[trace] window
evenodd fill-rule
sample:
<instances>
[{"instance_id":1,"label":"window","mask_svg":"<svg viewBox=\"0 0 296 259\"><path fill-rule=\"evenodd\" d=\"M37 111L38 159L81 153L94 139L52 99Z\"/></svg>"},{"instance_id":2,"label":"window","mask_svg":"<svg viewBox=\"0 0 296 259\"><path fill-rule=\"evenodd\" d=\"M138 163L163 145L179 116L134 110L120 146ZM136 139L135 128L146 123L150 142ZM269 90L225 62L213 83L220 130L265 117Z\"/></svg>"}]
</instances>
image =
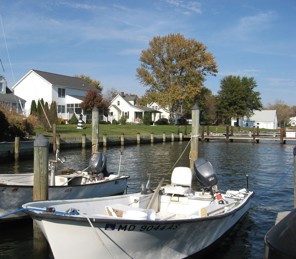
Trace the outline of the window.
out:
<instances>
[{"instance_id":1,"label":"window","mask_svg":"<svg viewBox=\"0 0 296 259\"><path fill-rule=\"evenodd\" d=\"M120 101L118 99L117 104L119 107L120 105Z\"/></svg>"},{"instance_id":2,"label":"window","mask_svg":"<svg viewBox=\"0 0 296 259\"><path fill-rule=\"evenodd\" d=\"M58 88L58 97L61 98L65 98L65 89L63 88Z\"/></svg>"},{"instance_id":3,"label":"window","mask_svg":"<svg viewBox=\"0 0 296 259\"><path fill-rule=\"evenodd\" d=\"M0 92L4 91L3 90L3 84L4 83L0 82Z\"/></svg>"},{"instance_id":4,"label":"window","mask_svg":"<svg viewBox=\"0 0 296 259\"><path fill-rule=\"evenodd\" d=\"M82 109L80 108L80 104L67 104L67 112L72 114L73 113L80 114L82 113Z\"/></svg>"},{"instance_id":5,"label":"window","mask_svg":"<svg viewBox=\"0 0 296 259\"><path fill-rule=\"evenodd\" d=\"M58 107L58 111L56 112L61 113L65 113L65 106L63 105L58 105L57 109Z\"/></svg>"}]
</instances>

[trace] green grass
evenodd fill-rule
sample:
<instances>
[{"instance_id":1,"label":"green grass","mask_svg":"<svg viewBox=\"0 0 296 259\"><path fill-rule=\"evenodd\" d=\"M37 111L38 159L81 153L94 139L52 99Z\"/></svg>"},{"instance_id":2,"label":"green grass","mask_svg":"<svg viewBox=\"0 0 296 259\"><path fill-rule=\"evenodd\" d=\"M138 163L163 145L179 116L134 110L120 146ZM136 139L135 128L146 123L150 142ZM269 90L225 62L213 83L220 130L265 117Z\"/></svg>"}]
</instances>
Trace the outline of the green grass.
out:
<instances>
[{"instance_id":1,"label":"green grass","mask_svg":"<svg viewBox=\"0 0 296 259\"><path fill-rule=\"evenodd\" d=\"M99 136L102 137L103 135L112 136L120 136L122 133L126 136L134 136L139 133L143 136L148 136L152 133L155 135L161 135L164 133L169 136L171 133L178 134L179 132L186 133L185 125L175 126L177 125L154 125L156 126L128 124L126 125L104 124L99 124ZM82 134L85 134L88 139L92 137L92 124L84 124L84 129L80 130L76 128L77 125L69 125L57 125L57 134L60 134L61 138L70 138L81 137ZM226 126L209 126L209 131L216 133L226 133ZM243 128L233 127L233 133L242 132L247 133L254 130L251 128ZM48 136L52 136L52 131L44 132L44 130L40 128L36 129L36 133L41 134ZM191 134L191 125L187 125L187 134ZM260 129L260 133L267 132L269 130L264 130ZM200 132L204 128L200 125ZM204 130L208 129L205 125Z\"/></svg>"},{"instance_id":2,"label":"green grass","mask_svg":"<svg viewBox=\"0 0 296 259\"><path fill-rule=\"evenodd\" d=\"M133 125L129 124L125 125L105 124L99 124L99 135L101 136L105 135L110 136L119 136L123 133L126 136L134 136L138 133L144 136L152 133L156 135L161 135L164 133L168 135L172 133L177 134L181 132L185 133L185 126L165 125L152 126L146 125ZM76 128L78 126L69 124L67 125L57 125L56 130L57 134L60 134L61 138L70 137L68 138L78 137L84 134L89 138L93 137L92 136L92 125L88 124L84 124L84 129L80 130ZM36 133L43 134L47 136L52 136L52 131L44 132L44 130L40 128L36 129ZM191 126L187 125L187 133L190 134L191 130Z\"/></svg>"}]
</instances>

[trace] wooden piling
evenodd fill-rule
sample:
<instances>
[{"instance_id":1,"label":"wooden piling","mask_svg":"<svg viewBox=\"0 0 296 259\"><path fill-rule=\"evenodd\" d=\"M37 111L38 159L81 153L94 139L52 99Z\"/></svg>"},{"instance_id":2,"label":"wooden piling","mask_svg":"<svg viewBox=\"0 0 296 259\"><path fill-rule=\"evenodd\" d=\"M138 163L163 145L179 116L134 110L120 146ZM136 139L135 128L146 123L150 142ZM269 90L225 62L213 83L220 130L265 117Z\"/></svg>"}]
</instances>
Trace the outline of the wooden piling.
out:
<instances>
[{"instance_id":1,"label":"wooden piling","mask_svg":"<svg viewBox=\"0 0 296 259\"><path fill-rule=\"evenodd\" d=\"M150 135L150 140L152 145L154 142L154 134L153 131Z\"/></svg>"},{"instance_id":2,"label":"wooden piling","mask_svg":"<svg viewBox=\"0 0 296 259\"><path fill-rule=\"evenodd\" d=\"M60 150L60 134L57 134L56 137L56 149Z\"/></svg>"},{"instance_id":3,"label":"wooden piling","mask_svg":"<svg viewBox=\"0 0 296 259\"><path fill-rule=\"evenodd\" d=\"M105 133L103 136L103 147L107 147L107 143L108 139L107 141L107 136Z\"/></svg>"},{"instance_id":4,"label":"wooden piling","mask_svg":"<svg viewBox=\"0 0 296 259\"><path fill-rule=\"evenodd\" d=\"M98 143L99 129L99 115L98 108L94 107L92 111L92 154L98 152L98 148L99 141Z\"/></svg>"},{"instance_id":5,"label":"wooden piling","mask_svg":"<svg viewBox=\"0 0 296 259\"><path fill-rule=\"evenodd\" d=\"M205 130L203 125L201 128L201 141L204 141L205 137Z\"/></svg>"},{"instance_id":6,"label":"wooden piling","mask_svg":"<svg viewBox=\"0 0 296 259\"><path fill-rule=\"evenodd\" d=\"M138 132L136 136L137 142L137 144L140 144L141 140L140 133Z\"/></svg>"},{"instance_id":7,"label":"wooden piling","mask_svg":"<svg viewBox=\"0 0 296 259\"><path fill-rule=\"evenodd\" d=\"M174 142L174 133L171 133L171 142Z\"/></svg>"},{"instance_id":8,"label":"wooden piling","mask_svg":"<svg viewBox=\"0 0 296 259\"><path fill-rule=\"evenodd\" d=\"M229 142L229 125L227 125L226 128L226 142Z\"/></svg>"},{"instance_id":9,"label":"wooden piling","mask_svg":"<svg viewBox=\"0 0 296 259\"><path fill-rule=\"evenodd\" d=\"M183 133L181 131L179 134L179 141L182 142L183 140Z\"/></svg>"},{"instance_id":10,"label":"wooden piling","mask_svg":"<svg viewBox=\"0 0 296 259\"><path fill-rule=\"evenodd\" d=\"M192 107L192 124L191 141L190 160L190 167L193 173L194 167L194 162L198 157L198 149L199 131L199 119L200 111L198 106L197 104Z\"/></svg>"},{"instance_id":11,"label":"wooden piling","mask_svg":"<svg viewBox=\"0 0 296 259\"><path fill-rule=\"evenodd\" d=\"M125 139L124 138L124 133L121 133L120 140L121 146L124 146Z\"/></svg>"},{"instance_id":12,"label":"wooden piling","mask_svg":"<svg viewBox=\"0 0 296 259\"><path fill-rule=\"evenodd\" d=\"M166 141L166 134L164 132L162 135L163 139L163 143L167 142Z\"/></svg>"},{"instance_id":13,"label":"wooden piling","mask_svg":"<svg viewBox=\"0 0 296 259\"><path fill-rule=\"evenodd\" d=\"M52 142L53 146L53 153L55 154L57 149L56 138L56 125L54 122L52 126L53 136Z\"/></svg>"},{"instance_id":14,"label":"wooden piling","mask_svg":"<svg viewBox=\"0 0 296 259\"><path fill-rule=\"evenodd\" d=\"M48 200L48 153L49 143L48 139L43 136L44 135L39 135L34 142L34 174L33 197L33 201L44 200ZM46 240L43 235L41 231L34 221L33 228L33 244L35 253L38 255L38 258L43 258L42 255L48 255L48 246Z\"/></svg>"},{"instance_id":15,"label":"wooden piling","mask_svg":"<svg viewBox=\"0 0 296 259\"><path fill-rule=\"evenodd\" d=\"M82 140L81 138L82 142L82 148L83 150L86 146L86 134L82 134Z\"/></svg>"},{"instance_id":16,"label":"wooden piling","mask_svg":"<svg viewBox=\"0 0 296 259\"><path fill-rule=\"evenodd\" d=\"M294 208L296 208L296 148L295 146L293 150L294 160Z\"/></svg>"},{"instance_id":17,"label":"wooden piling","mask_svg":"<svg viewBox=\"0 0 296 259\"><path fill-rule=\"evenodd\" d=\"M19 137L15 137L14 153L15 159L16 160L20 159L19 158L20 146L20 139Z\"/></svg>"}]
</instances>

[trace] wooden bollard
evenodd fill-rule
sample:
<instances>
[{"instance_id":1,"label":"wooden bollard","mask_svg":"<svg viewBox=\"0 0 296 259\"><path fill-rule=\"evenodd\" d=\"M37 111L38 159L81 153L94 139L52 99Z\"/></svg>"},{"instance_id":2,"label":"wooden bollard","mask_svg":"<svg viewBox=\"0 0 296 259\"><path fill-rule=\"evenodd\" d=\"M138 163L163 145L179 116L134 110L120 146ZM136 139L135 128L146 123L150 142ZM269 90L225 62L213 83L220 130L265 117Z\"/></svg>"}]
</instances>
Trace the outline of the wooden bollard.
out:
<instances>
[{"instance_id":1,"label":"wooden bollard","mask_svg":"<svg viewBox=\"0 0 296 259\"><path fill-rule=\"evenodd\" d=\"M136 137L137 141L137 144L140 144L141 140L140 133L138 132Z\"/></svg>"},{"instance_id":2,"label":"wooden bollard","mask_svg":"<svg viewBox=\"0 0 296 259\"><path fill-rule=\"evenodd\" d=\"M280 128L280 144L285 144L285 139L284 141L285 133L285 129L284 128Z\"/></svg>"},{"instance_id":3,"label":"wooden bollard","mask_svg":"<svg viewBox=\"0 0 296 259\"><path fill-rule=\"evenodd\" d=\"M295 146L293 150L294 160L294 208L296 208L296 148Z\"/></svg>"},{"instance_id":4,"label":"wooden bollard","mask_svg":"<svg viewBox=\"0 0 296 259\"><path fill-rule=\"evenodd\" d=\"M98 147L99 143L98 141L99 135L99 115L98 108L94 107L92 111L92 154L98 152L99 146Z\"/></svg>"},{"instance_id":5,"label":"wooden bollard","mask_svg":"<svg viewBox=\"0 0 296 259\"><path fill-rule=\"evenodd\" d=\"M229 140L229 125L227 125L226 128L226 142L230 141Z\"/></svg>"},{"instance_id":6,"label":"wooden bollard","mask_svg":"<svg viewBox=\"0 0 296 259\"><path fill-rule=\"evenodd\" d=\"M57 134L56 137L56 149L60 150L60 134Z\"/></svg>"},{"instance_id":7,"label":"wooden bollard","mask_svg":"<svg viewBox=\"0 0 296 259\"><path fill-rule=\"evenodd\" d=\"M18 160L19 156L20 148L20 139L19 137L15 137L15 141L14 150L15 160Z\"/></svg>"},{"instance_id":8,"label":"wooden bollard","mask_svg":"<svg viewBox=\"0 0 296 259\"><path fill-rule=\"evenodd\" d=\"M171 142L174 142L174 133L171 133Z\"/></svg>"},{"instance_id":9,"label":"wooden bollard","mask_svg":"<svg viewBox=\"0 0 296 259\"><path fill-rule=\"evenodd\" d=\"M192 108L192 124L191 141L190 156L189 154L190 162L190 167L193 173L194 169L194 162L198 157L198 149L199 131L200 115L200 111L198 106L196 103Z\"/></svg>"},{"instance_id":10,"label":"wooden bollard","mask_svg":"<svg viewBox=\"0 0 296 259\"><path fill-rule=\"evenodd\" d=\"M205 137L205 130L203 125L201 128L201 141L204 141Z\"/></svg>"},{"instance_id":11,"label":"wooden bollard","mask_svg":"<svg viewBox=\"0 0 296 259\"><path fill-rule=\"evenodd\" d=\"M86 134L82 134L82 148L84 149L86 146Z\"/></svg>"},{"instance_id":12,"label":"wooden bollard","mask_svg":"<svg viewBox=\"0 0 296 259\"><path fill-rule=\"evenodd\" d=\"M106 147L107 147L107 136L105 133L103 136L103 146Z\"/></svg>"},{"instance_id":13,"label":"wooden bollard","mask_svg":"<svg viewBox=\"0 0 296 259\"><path fill-rule=\"evenodd\" d=\"M166 134L164 133L162 134L163 138L163 142L166 142Z\"/></svg>"},{"instance_id":14,"label":"wooden bollard","mask_svg":"<svg viewBox=\"0 0 296 259\"><path fill-rule=\"evenodd\" d=\"M187 135L187 125L185 125L184 128L184 135Z\"/></svg>"},{"instance_id":15,"label":"wooden bollard","mask_svg":"<svg viewBox=\"0 0 296 259\"><path fill-rule=\"evenodd\" d=\"M124 138L124 133L122 133L120 137L121 146L124 146L125 139Z\"/></svg>"},{"instance_id":16,"label":"wooden bollard","mask_svg":"<svg viewBox=\"0 0 296 259\"><path fill-rule=\"evenodd\" d=\"M179 141L182 142L183 140L183 133L181 131L179 134Z\"/></svg>"},{"instance_id":17,"label":"wooden bollard","mask_svg":"<svg viewBox=\"0 0 296 259\"><path fill-rule=\"evenodd\" d=\"M154 133L151 133L150 136L150 140L152 145L154 142Z\"/></svg>"},{"instance_id":18,"label":"wooden bollard","mask_svg":"<svg viewBox=\"0 0 296 259\"><path fill-rule=\"evenodd\" d=\"M34 174L33 197L33 201L44 200L48 200L48 155L49 143L48 139L43 136L44 135L39 135L34 142ZM43 235L41 231L35 222L33 224L33 244L35 253L38 258L45 258L44 255L48 254L48 246L46 240Z\"/></svg>"},{"instance_id":19,"label":"wooden bollard","mask_svg":"<svg viewBox=\"0 0 296 259\"><path fill-rule=\"evenodd\" d=\"M210 135L209 126L207 126L206 129L207 136L209 136Z\"/></svg>"},{"instance_id":20,"label":"wooden bollard","mask_svg":"<svg viewBox=\"0 0 296 259\"><path fill-rule=\"evenodd\" d=\"M52 137L53 150L54 155L55 154L57 149L56 144L56 125L54 122L52 125L53 139Z\"/></svg>"}]
</instances>

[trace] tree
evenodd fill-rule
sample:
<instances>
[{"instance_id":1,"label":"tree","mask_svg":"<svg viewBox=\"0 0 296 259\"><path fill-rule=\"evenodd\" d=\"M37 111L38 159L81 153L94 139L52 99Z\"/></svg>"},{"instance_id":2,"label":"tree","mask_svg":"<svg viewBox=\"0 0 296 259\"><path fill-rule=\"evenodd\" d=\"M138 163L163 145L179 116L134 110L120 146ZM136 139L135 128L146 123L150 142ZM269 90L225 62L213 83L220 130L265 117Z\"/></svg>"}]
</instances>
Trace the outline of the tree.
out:
<instances>
[{"instance_id":1,"label":"tree","mask_svg":"<svg viewBox=\"0 0 296 259\"><path fill-rule=\"evenodd\" d=\"M90 79L92 78L86 75L83 74L75 76L78 77L82 79L88 83L90 85L94 87L101 93L103 89L103 86L102 86L100 81L98 80Z\"/></svg>"},{"instance_id":2,"label":"tree","mask_svg":"<svg viewBox=\"0 0 296 259\"><path fill-rule=\"evenodd\" d=\"M200 93L202 87L205 80L205 76L209 74L215 75L217 72L217 66L211 53L205 51L208 49L201 43L193 39L186 39L180 34L171 34L163 37L158 36L153 38L149 43L149 48L142 51L140 59L141 64L137 71L137 77L143 85L149 87L146 94L153 95L154 101L164 108L168 108L172 117L177 110L186 102L192 107L196 98Z\"/></svg>"},{"instance_id":3,"label":"tree","mask_svg":"<svg viewBox=\"0 0 296 259\"><path fill-rule=\"evenodd\" d=\"M217 100L217 108L220 115L223 123L229 124L232 117L237 118L237 124L240 117L246 116L248 117L252 115L254 110L258 110L262 109L261 97L259 92L254 91L254 89L257 85L256 81L252 78L245 77L235 76L230 75L223 78L220 85L221 89L218 93Z\"/></svg>"},{"instance_id":4,"label":"tree","mask_svg":"<svg viewBox=\"0 0 296 259\"><path fill-rule=\"evenodd\" d=\"M94 107L104 109L104 112L107 112L108 106L106 102L104 100L101 93L97 90L93 89L95 90L88 90L87 94L86 95L83 99L83 101L80 105L80 106L83 110L87 112L91 112L92 111Z\"/></svg>"},{"instance_id":5,"label":"tree","mask_svg":"<svg viewBox=\"0 0 296 259\"><path fill-rule=\"evenodd\" d=\"M37 108L36 101L34 100L32 100L31 105L30 115L36 115L37 113Z\"/></svg>"},{"instance_id":6,"label":"tree","mask_svg":"<svg viewBox=\"0 0 296 259\"><path fill-rule=\"evenodd\" d=\"M275 110L277 111L278 121L279 125L284 127L288 125L290 121L290 117L296 116L293 110L293 107L288 106L285 102L280 100L276 100L275 104L268 104L266 108L266 109Z\"/></svg>"}]
</instances>

